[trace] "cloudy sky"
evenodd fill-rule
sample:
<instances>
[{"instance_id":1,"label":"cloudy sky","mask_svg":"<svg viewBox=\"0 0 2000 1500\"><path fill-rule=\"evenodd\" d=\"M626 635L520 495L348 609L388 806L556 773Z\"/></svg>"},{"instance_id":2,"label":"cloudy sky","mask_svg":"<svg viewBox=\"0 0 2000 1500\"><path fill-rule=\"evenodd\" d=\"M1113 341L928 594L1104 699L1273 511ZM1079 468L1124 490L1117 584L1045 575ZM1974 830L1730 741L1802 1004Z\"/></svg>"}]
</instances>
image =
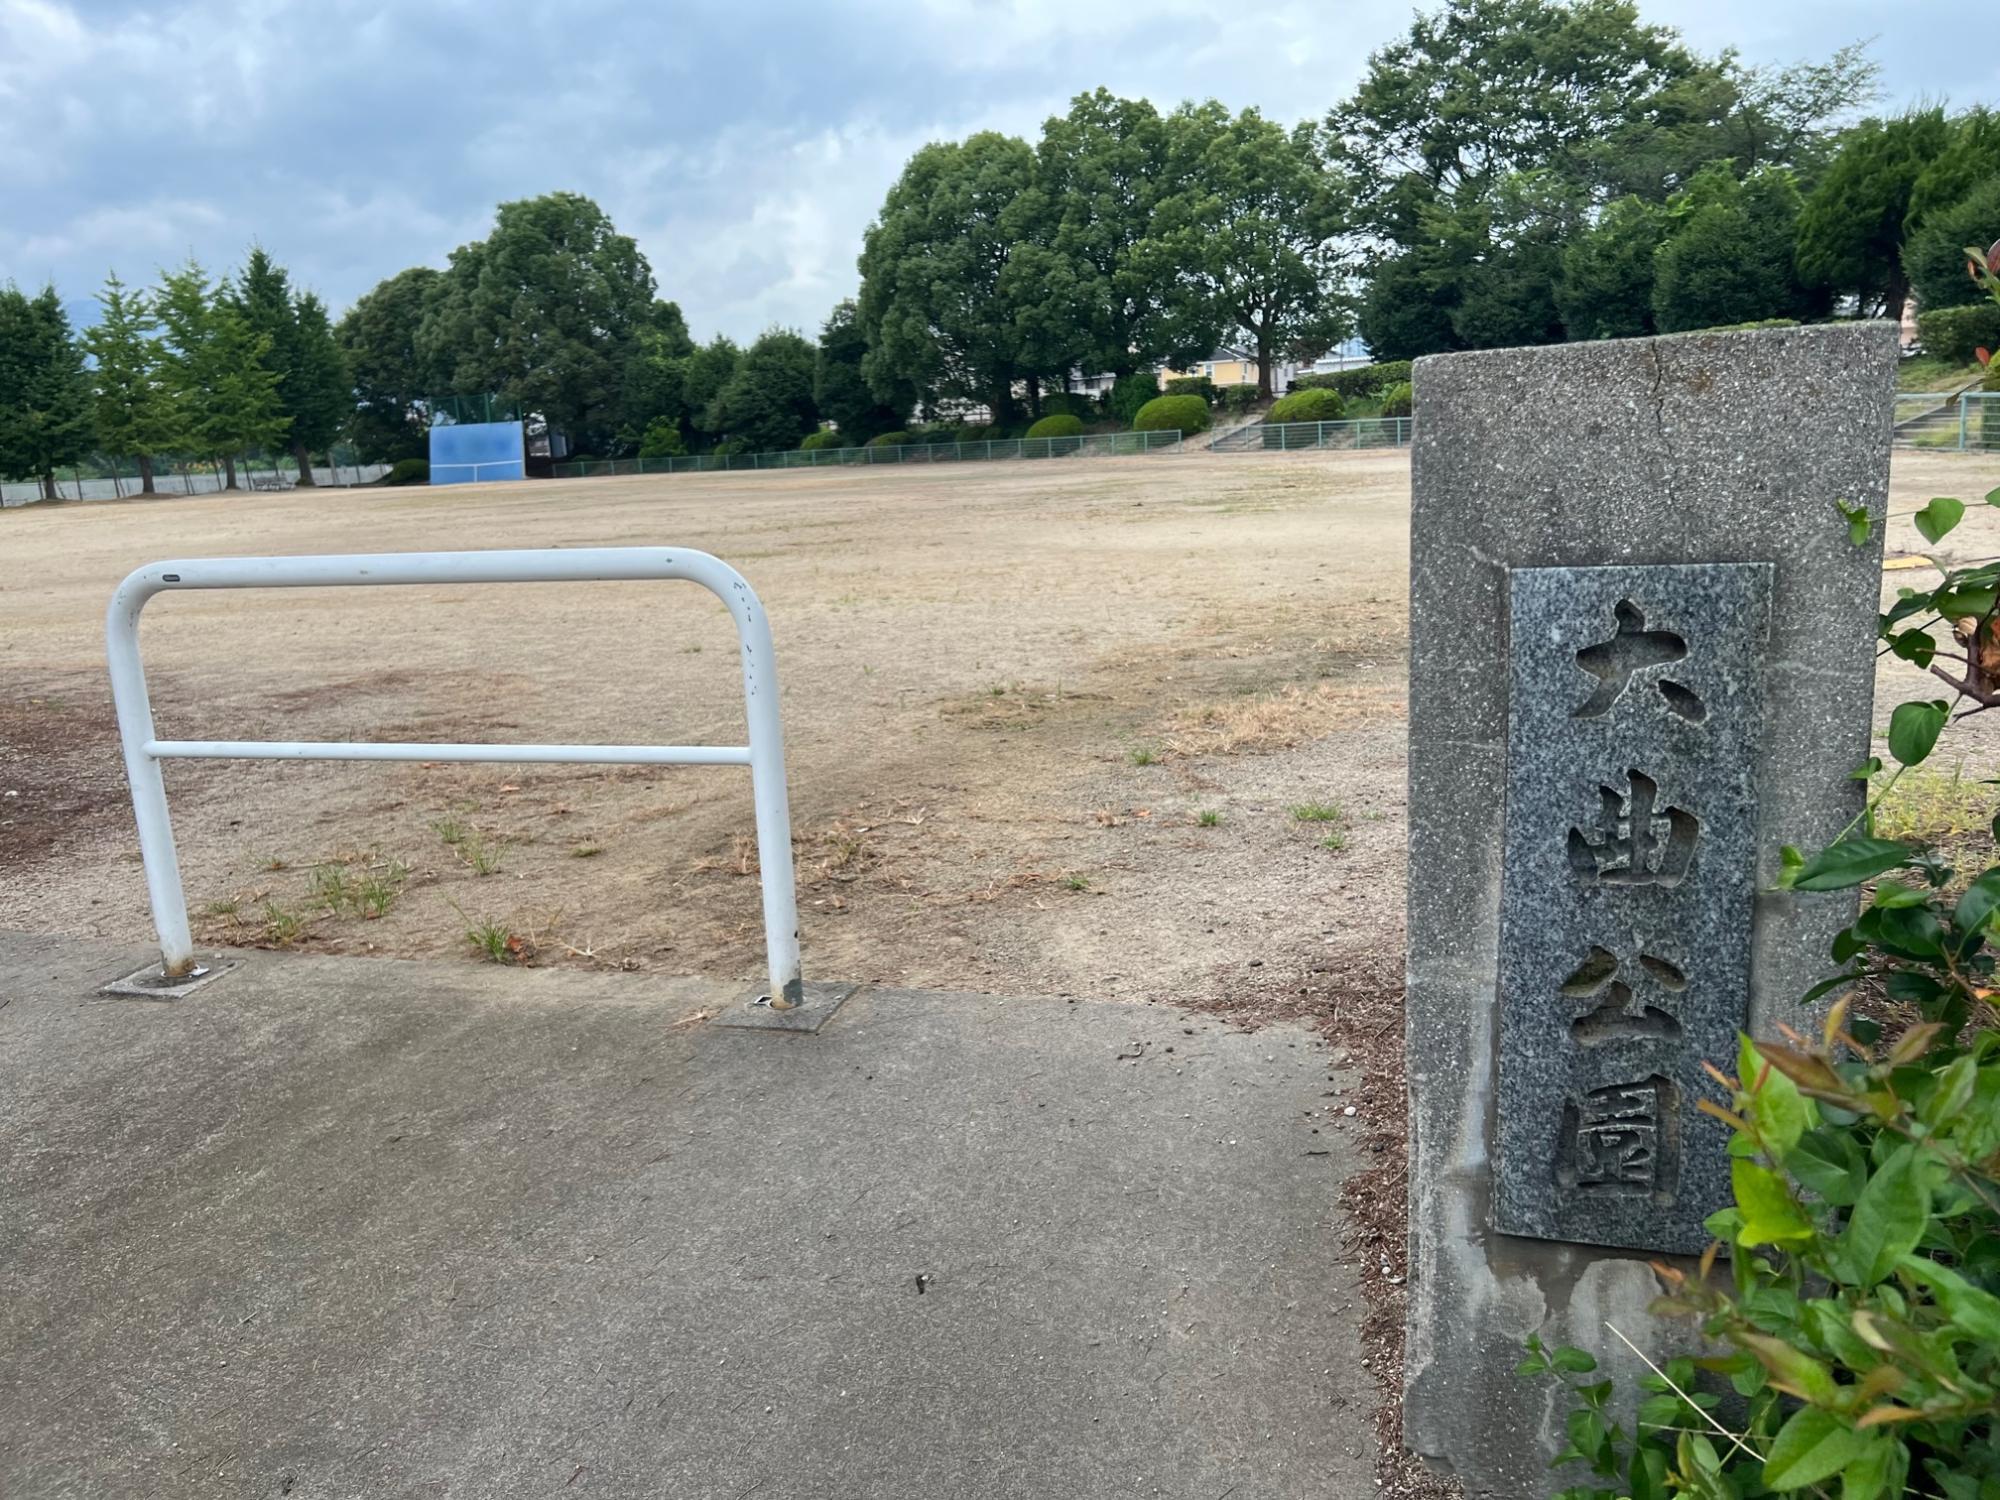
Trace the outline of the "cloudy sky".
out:
<instances>
[{"instance_id":1,"label":"cloudy sky","mask_svg":"<svg viewBox=\"0 0 2000 1500\"><path fill-rule=\"evenodd\" d=\"M214 268L236 264L253 238L339 310L383 277L412 264L442 265L451 247L483 235L495 202L565 188L594 196L649 257L664 294L680 301L696 334L747 337L774 323L814 330L832 303L853 289L860 235L906 157L923 142L992 127L1029 135L1073 94L1100 84L1165 105L1207 95L1289 120L1318 116L1359 78L1368 52L1408 27L1410 0L1011 0L621 0L200 0L155 4L99 0L0 0L0 281L56 282L67 301L82 304L110 268L136 283L191 254ZM1954 0L1640 0L1648 18L1677 26L1703 51L1733 46L1755 63L1822 57L1840 43L1873 36L1889 99L2000 100L1990 28Z\"/></svg>"}]
</instances>

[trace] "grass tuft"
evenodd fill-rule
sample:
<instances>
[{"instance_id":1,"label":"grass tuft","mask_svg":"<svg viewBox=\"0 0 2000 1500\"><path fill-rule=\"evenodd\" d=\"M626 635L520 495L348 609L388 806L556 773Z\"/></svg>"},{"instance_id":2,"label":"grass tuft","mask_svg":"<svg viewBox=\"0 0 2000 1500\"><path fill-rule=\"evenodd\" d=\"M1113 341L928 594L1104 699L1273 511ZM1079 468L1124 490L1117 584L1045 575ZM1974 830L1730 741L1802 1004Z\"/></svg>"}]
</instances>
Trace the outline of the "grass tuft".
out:
<instances>
[{"instance_id":1,"label":"grass tuft","mask_svg":"<svg viewBox=\"0 0 2000 1500\"><path fill-rule=\"evenodd\" d=\"M1340 805L1332 802L1311 801L1294 805L1289 810L1295 820L1302 822L1333 823L1343 821L1345 814Z\"/></svg>"},{"instance_id":2,"label":"grass tuft","mask_svg":"<svg viewBox=\"0 0 2000 1500\"><path fill-rule=\"evenodd\" d=\"M1201 809L1196 816L1196 822L1199 827L1209 828L1220 826L1223 820L1220 812L1215 809Z\"/></svg>"}]
</instances>

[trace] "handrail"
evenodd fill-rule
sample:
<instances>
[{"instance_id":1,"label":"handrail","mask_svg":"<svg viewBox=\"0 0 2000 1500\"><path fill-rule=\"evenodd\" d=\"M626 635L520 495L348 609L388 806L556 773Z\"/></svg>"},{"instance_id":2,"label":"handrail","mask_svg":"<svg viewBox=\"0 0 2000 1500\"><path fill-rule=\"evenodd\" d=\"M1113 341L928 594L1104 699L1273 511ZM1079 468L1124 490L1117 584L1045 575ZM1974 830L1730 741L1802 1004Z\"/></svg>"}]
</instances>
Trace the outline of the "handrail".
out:
<instances>
[{"instance_id":1,"label":"handrail","mask_svg":"<svg viewBox=\"0 0 2000 1500\"><path fill-rule=\"evenodd\" d=\"M732 566L702 551L649 547L630 547L167 560L136 568L115 589L107 609L107 657L144 869L166 977L184 977L193 967L193 948L160 765L167 758L394 760L747 765L751 771L772 1006L788 1010L802 1001L798 922L775 658L768 620L752 587ZM146 604L158 593L205 589L684 579L707 588L727 606L738 630L749 742L746 746L498 745L393 742L182 741L157 738L139 648L137 627Z\"/></svg>"}]
</instances>

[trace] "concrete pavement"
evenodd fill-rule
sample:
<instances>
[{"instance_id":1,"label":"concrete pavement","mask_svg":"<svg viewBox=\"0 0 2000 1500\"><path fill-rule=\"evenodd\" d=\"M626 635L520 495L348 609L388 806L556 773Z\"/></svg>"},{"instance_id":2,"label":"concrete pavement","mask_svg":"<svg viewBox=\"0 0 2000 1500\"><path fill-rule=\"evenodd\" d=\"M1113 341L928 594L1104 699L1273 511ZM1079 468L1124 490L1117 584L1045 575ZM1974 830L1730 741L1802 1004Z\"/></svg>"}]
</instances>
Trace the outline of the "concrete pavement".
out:
<instances>
[{"instance_id":1,"label":"concrete pavement","mask_svg":"<svg viewBox=\"0 0 2000 1500\"><path fill-rule=\"evenodd\" d=\"M1247 1036L1164 1009L863 989L816 1035L729 1030L698 1019L742 989L641 976L253 953L215 984L177 1003L100 997L94 987L145 962L145 948L0 934L0 1496L215 1496L910 1497L1176 1497L1247 1500L1372 1494L1372 1384L1358 1363L1360 1301L1339 1258L1337 1192L1347 1163L1323 1051L1289 1027Z\"/></svg>"}]
</instances>

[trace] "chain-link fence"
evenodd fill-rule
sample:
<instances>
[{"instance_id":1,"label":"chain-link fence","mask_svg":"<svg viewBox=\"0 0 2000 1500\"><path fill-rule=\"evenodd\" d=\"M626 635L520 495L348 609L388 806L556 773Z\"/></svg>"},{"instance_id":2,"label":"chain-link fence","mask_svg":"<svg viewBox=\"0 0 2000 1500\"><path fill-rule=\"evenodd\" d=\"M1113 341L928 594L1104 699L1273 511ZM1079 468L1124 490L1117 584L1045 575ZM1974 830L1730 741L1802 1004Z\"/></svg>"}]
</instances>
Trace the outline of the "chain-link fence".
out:
<instances>
[{"instance_id":1,"label":"chain-link fence","mask_svg":"<svg viewBox=\"0 0 2000 1500\"><path fill-rule=\"evenodd\" d=\"M57 500L111 500L139 495L142 485L136 461L99 458L75 467L59 470L54 478ZM183 496L218 492L224 488L227 476L219 465L161 457L154 460L154 487L158 494ZM237 461L237 484L243 490L288 490L299 486L297 463L289 454L276 456L252 455ZM370 483L388 472L388 464L359 464L353 456L336 450L331 463L312 466L311 473L317 486L351 486ZM17 507L46 499L40 481L0 482L0 506Z\"/></svg>"},{"instance_id":2,"label":"chain-link fence","mask_svg":"<svg viewBox=\"0 0 2000 1500\"><path fill-rule=\"evenodd\" d=\"M965 442L806 449L737 454L715 454L652 459L586 460L555 464L552 473L559 478L745 470L815 468L831 466L968 462L1082 456L1134 455L1181 447L1181 433L1173 431L1094 434L1071 437L1004 439Z\"/></svg>"},{"instance_id":3,"label":"chain-link fence","mask_svg":"<svg viewBox=\"0 0 2000 1500\"><path fill-rule=\"evenodd\" d=\"M1256 423L1218 437L1210 446L1212 451L1232 453L1318 449L1363 449L1407 447L1411 439L1412 419L1404 416L1321 422Z\"/></svg>"}]
</instances>

